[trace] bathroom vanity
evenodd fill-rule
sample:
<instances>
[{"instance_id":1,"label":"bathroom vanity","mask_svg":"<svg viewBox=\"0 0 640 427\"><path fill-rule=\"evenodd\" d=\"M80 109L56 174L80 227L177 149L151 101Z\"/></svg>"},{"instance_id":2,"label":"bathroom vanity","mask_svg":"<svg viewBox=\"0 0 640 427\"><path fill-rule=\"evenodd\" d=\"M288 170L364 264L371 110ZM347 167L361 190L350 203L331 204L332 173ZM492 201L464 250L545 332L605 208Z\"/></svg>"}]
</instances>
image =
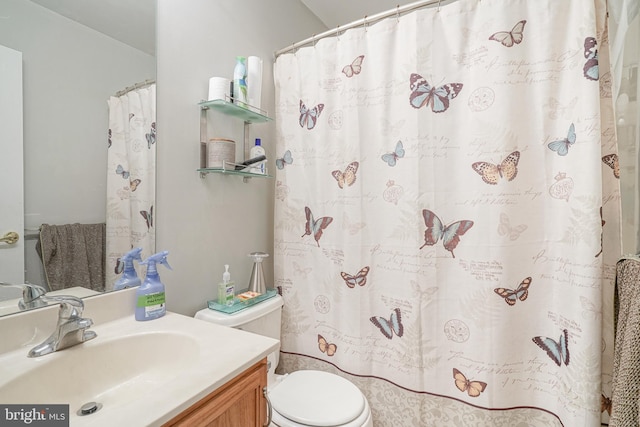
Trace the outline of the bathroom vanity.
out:
<instances>
[{"instance_id":1,"label":"bathroom vanity","mask_svg":"<svg viewBox=\"0 0 640 427\"><path fill-rule=\"evenodd\" d=\"M0 318L0 404L68 404L70 423L73 427L150 426L262 426L266 419L266 403L262 392L266 384L266 356L278 347L277 340L206 322L169 312L162 318L143 322L134 321L135 288L86 298L84 316L93 319L92 329L98 337L84 343L36 358L26 357L29 350L47 338L56 325L58 306L47 307ZM90 402L96 402L100 409L88 415L78 415L79 408Z\"/></svg>"},{"instance_id":2,"label":"bathroom vanity","mask_svg":"<svg viewBox=\"0 0 640 427\"><path fill-rule=\"evenodd\" d=\"M181 426L188 427L206 426L215 427L242 426L263 426L266 422L266 401L263 392L267 385L267 368L265 358L229 382L213 392L162 426L165 427Z\"/></svg>"}]
</instances>

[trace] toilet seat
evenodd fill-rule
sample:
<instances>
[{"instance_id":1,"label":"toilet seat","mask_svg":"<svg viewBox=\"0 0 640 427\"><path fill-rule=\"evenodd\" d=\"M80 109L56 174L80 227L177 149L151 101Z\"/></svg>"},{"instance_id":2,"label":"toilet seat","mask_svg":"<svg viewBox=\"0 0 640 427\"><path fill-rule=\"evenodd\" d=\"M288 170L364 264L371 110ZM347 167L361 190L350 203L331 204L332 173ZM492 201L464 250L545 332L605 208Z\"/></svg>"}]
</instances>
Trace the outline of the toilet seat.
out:
<instances>
[{"instance_id":1,"label":"toilet seat","mask_svg":"<svg viewBox=\"0 0 640 427\"><path fill-rule=\"evenodd\" d=\"M369 417L370 411L366 400L359 389L351 382L339 376L326 372L310 370L295 371L288 375L275 387L269 391L269 399L273 408L273 421L275 425L291 427L304 426L312 427L329 426L363 426Z\"/></svg>"}]
</instances>

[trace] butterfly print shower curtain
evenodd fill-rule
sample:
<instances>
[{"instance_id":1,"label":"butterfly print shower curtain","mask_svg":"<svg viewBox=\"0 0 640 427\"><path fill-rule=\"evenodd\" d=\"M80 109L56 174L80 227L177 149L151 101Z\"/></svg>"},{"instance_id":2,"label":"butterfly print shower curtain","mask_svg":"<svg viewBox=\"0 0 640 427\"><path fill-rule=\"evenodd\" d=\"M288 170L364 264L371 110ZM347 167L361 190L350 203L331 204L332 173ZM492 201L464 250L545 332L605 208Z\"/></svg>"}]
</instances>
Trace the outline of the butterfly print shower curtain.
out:
<instances>
[{"instance_id":1,"label":"butterfly print shower curtain","mask_svg":"<svg viewBox=\"0 0 640 427\"><path fill-rule=\"evenodd\" d=\"M615 176L616 141L600 136L613 134L612 102L597 75L609 69L604 0L460 0L438 7L422 9L357 28L278 57L275 64L277 153L287 154L276 171L275 230L275 282L284 298L281 370L320 369L346 376L361 388L369 401L376 426L597 426L609 416L600 406L601 395L610 396L613 341L612 307L614 265L620 253L618 180ZM566 106L560 114L550 114L549 105Z\"/></svg>"},{"instance_id":2,"label":"butterfly print shower curtain","mask_svg":"<svg viewBox=\"0 0 640 427\"><path fill-rule=\"evenodd\" d=\"M123 267L119 260L122 255L136 247L143 248L141 255L143 259L153 254L155 249L154 207L155 203L156 117L156 84L131 91L119 97L112 97L108 100L109 114L108 165L107 171L106 260L106 289L112 289L115 281L122 271Z\"/></svg>"}]
</instances>

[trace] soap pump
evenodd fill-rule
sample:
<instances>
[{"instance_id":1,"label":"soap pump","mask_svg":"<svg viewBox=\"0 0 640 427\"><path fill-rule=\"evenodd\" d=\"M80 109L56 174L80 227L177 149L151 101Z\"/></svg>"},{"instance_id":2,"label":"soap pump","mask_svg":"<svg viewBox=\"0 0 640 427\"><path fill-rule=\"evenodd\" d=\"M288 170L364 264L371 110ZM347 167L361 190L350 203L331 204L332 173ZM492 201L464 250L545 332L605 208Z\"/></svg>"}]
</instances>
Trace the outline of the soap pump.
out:
<instances>
[{"instance_id":1,"label":"soap pump","mask_svg":"<svg viewBox=\"0 0 640 427\"><path fill-rule=\"evenodd\" d=\"M133 261L136 260L140 263L142 261L141 254L142 248L138 247L133 249L122 256L119 261L124 264L124 268L122 276L114 283L113 290L119 290L139 286L141 282L135 269Z\"/></svg>"},{"instance_id":2,"label":"soap pump","mask_svg":"<svg viewBox=\"0 0 640 427\"><path fill-rule=\"evenodd\" d=\"M156 264L159 263L164 265L171 270L172 269L167 261L168 251L162 251L151 256L139 264L142 265L147 265L147 270L145 279L141 286L136 290L136 296L135 319L141 321L152 320L166 315L165 292L165 288L160 279L157 269Z\"/></svg>"},{"instance_id":3,"label":"soap pump","mask_svg":"<svg viewBox=\"0 0 640 427\"><path fill-rule=\"evenodd\" d=\"M231 280L231 276L229 270L229 264L224 264L225 270L223 274L223 278L222 282L218 286L218 303L222 305L230 306L234 304L235 290L234 284Z\"/></svg>"},{"instance_id":4,"label":"soap pump","mask_svg":"<svg viewBox=\"0 0 640 427\"><path fill-rule=\"evenodd\" d=\"M249 284L248 290L261 294L266 293L266 285L263 271L262 267L262 263L263 259L269 256L267 253L259 252L253 252L247 255L253 259L254 263Z\"/></svg>"}]
</instances>

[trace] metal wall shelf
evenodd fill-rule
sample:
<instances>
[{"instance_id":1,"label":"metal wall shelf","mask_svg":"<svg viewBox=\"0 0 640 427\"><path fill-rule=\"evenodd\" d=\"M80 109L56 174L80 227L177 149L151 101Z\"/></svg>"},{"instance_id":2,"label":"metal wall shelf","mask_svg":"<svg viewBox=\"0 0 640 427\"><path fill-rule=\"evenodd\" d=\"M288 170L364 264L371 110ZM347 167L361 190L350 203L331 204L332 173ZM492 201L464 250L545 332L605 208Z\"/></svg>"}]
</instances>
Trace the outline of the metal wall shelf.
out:
<instances>
[{"instance_id":1,"label":"metal wall shelf","mask_svg":"<svg viewBox=\"0 0 640 427\"><path fill-rule=\"evenodd\" d=\"M244 124L243 147L243 151L248 146L249 124L265 123L274 120L268 117L266 111L260 109L246 104L246 107L240 106L229 98L225 100L220 100L202 101L197 104L201 107L200 138L201 144L206 144L207 140L207 110L213 110L229 116L243 120ZM203 179L207 174L212 173L242 176L245 183L251 178L272 178L272 176L264 174L257 174L235 170L233 165L231 169L225 168L207 168L203 166L206 164L206 149L201 147L201 167L197 169Z\"/></svg>"}]
</instances>

